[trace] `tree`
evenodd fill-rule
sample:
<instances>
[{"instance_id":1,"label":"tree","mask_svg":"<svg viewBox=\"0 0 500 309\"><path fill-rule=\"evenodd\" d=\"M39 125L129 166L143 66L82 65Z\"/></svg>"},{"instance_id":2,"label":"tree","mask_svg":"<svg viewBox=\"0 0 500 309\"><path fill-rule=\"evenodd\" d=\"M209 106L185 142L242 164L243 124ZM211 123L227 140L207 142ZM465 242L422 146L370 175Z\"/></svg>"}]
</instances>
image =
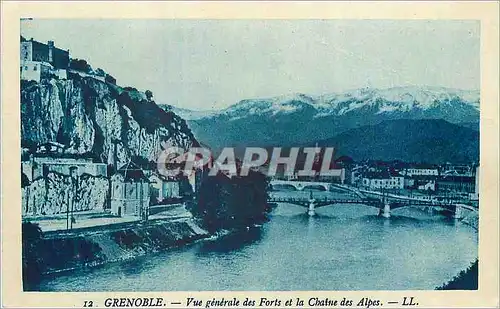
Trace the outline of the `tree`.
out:
<instances>
[{"instance_id":1,"label":"tree","mask_svg":"<svg viewBox=\"0 0 500 309\"><path fill-rule=\"evenodd\" d=\"M29 284L39 280L42 272L43 272L43 266L41 254L43 233L39 226L30 222L24 222L22 225L22 263L23 267L22 271L23 279L23 284L24 290L29 289Z\"/></svg>"},{"instance_id":2,"label":"tree","mask_svg":"<svg viewBox=\"0 0 500 309\"><path fill-rule=\"evenodd\" d=\"M146 90L145 93L147 100L150 101L152 100L153 95L152 91L148 90Z\"/></svg>"},{"instance_id":3,"label":"tree","mask_svg":"<svg viewBox=\"0 0 500 309\"><path fill-rule=\"evenodd\" d=\"M109 82L108 83L116 85L116 79L112 76L108 74L106 74L105 77L105 82Z\"/></svg>"},{"instance_id":4,"label":"tree","mask_svg":"<svg viewBox=\"0 0 500 309\"><path fill-rule=\"evenodd\" d=\"M79 71L86 73L91 73L92 71L90 64L88 64L86 60L80 59L71 59L70 61L69 68L74 70Z\"/></svg>"},{"instance_id":5,"label":"tree","mask_svg":"<svg viewBox=\"0 0 500 309\"><path fill-rule=\"evenodd\" d=\"M215 176L209 176L204 179L197 194L197 204L193 206L192 211L194 215L202 220L205 227L212 232L222 228L227 229L238 229L247 227L253 224L265 221L267 218L266 214L270 209L267 203L267 191L268 183L266 177L262 173L250 171L248 176L236 177L229 178L220 173Z\"/></svg>"},{"instance_id":6,"label":"tree","mask_svg":"<svg viewBox=\"0 0 500 309\"><path fill-rule=\"evenodd\" d=\"M138 91L135 87L127 86L123 88L125 91L132 92L130 91L136 92Z\"/></svg>"},{"instance_id":7,"label":"tree","mask_svg":"<svg viewBox=\"0 0 500 309\"><path fill-rule=\"evenodd\" d=\"M99 76L105 77L106 75L106 73L103 69L99 68L97 69L96 69L95 73L98 77Z\"/></svg>"}]
</instances>

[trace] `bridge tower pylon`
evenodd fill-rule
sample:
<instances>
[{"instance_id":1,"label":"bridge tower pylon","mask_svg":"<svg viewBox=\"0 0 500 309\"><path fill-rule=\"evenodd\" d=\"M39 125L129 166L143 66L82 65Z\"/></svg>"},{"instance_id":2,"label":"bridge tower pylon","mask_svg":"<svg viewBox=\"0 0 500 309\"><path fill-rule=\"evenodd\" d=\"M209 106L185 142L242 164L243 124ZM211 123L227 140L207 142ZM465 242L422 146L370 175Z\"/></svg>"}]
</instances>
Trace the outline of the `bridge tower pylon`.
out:
<instances>
[{"instance_id":1,"label":"bridge tower pylon","mask_svg":"<svg viewBox=\"0 0 500 309\"><path fill-rule=\"evenodd\" d=\"M462 207L458 206L460 205L455 205L455 210L453 216L453 218L459 220L460 218L461 220L463 216L462 213Z\"/></svg>"},{"instance_id":2,"label":"bridge tower pylon","mask_svg":"<svg viewBox=\"0 0 500 309\"><path fill-rule=\"evenodd\" d=\"M312 202L310 202L308 210L308 215L311 216L315 216L315 205L313 200Z\"/></svg>"},{"instance_id":3,"label":"bridge tower pylon","mask_svg":"<svg viewBox=\"0 0 500 309\"><path fill-rule=\"evenodd\" d=\"M388 201L387 194L386 190L382 189L382 197L381 201L384 206L380 211L379 214L386 218L390 218L391 215L390 214L391 207L390 206L390 202Z\"/></svg>"},{"instance_id":4,"label":"bridge tower pylon","mask_svg":"<svg viewBox=\"0 0 500 309\"><path fill-rule=\"evenodd\" d=\"M311 216L315 216L315 199L313 197L312 191L310 191L310 195L308 211L308 215Z\"/></svg>"},{"instance_id":5,"label":"bridge tower pylon","mask_svg":"<svg viewBox=\"0 0 500 309\"><path fill-rule=\"evenodd\" d=\"M390 218L391 214L390 216L390 203L386 202L385 201L384 206L382 213L382 216L386 218Z\"/></svg>"}]
</instances>

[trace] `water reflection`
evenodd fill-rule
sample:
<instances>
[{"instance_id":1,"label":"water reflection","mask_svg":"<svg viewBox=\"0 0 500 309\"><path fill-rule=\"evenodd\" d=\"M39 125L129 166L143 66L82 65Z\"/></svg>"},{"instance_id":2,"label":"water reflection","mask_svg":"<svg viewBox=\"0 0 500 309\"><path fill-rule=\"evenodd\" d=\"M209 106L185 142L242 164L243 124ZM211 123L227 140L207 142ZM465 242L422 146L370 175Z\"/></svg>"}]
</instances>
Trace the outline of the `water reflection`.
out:
<instances>
[{"instance_id":1,"label":"water reflection","mask_svg":"<svg viewBox=\"0 0 500 309\"><path fill-rule=\"evenodd\" d=\"M139 257L139 258L128 261L124 262L126 263L121 263L119 268L123 275L127 276L131 276L139 274L146 271L151 268L152 264L148 266L147 259L146 261L144 257Z\"/></svg>"},{"instance_id":2,"label":"water reflection","mask_svg":"<svg viewBox=\"0 0 500 309\"><path fill-rule=\"evenodd\" d=\"M317 229L316 222L316 221L321 219L315 216L314 216L304 215L305 218L307 216L307 237L308 239L313 238L315 234L315 230Z\"/></svg>"},{"instance_id":3,"label":"water reflection","mask_svg":"<svg viewBox=\"0 0 500 309\"><path fill-rule=\"evenodd\" d=\"M201 244L198 250L199 254L201 255L209 253L226 253L231 251L240 250L247 246L252 244L260 240L263 236L263 230L259 227L254 227L232 234L223 237L217 240L212 241L208 241Z\"/></svg>"}]
</instances>

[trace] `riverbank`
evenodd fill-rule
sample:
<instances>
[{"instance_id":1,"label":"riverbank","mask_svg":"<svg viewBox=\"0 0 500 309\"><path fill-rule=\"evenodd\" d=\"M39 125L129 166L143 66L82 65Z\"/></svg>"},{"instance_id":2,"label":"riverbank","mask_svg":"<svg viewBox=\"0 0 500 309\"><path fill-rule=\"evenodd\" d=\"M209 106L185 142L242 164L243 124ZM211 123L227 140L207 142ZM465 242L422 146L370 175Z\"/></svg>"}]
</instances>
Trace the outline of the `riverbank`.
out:
<instances>
[{"instance_id":1,"label":"riverbank","mask_svg":"<svg viewBox=\"0 0 500 309\"><path fill-rule=\"evenodd\" d=\"M114 291L130 292L175 291L213 291L228 290L247 291L264 290L303 291L320 290L430 290L450 280L477 258L477 242L474 231L469 227L436 214L422 212L411 208L399 210L389 219L378 216L376 209L360 205L354 205L320 208L316 216L309 217L303 207L281 204L269 216L270 221L257 228L241 229L237 233L220 230L217 238L210 237L191 244L140 257L126 262L111 263L97 267L44 277L38 287L39 291L93 292Z\"/></svg>"},{"instance_id":2,"label":"riverbank","mask_svg":"<svg viewBox=\"0 0 500 309\"><path fill-rule=\"evenodd\" d=\"M442 285L443 286L436 287L436 290L478 290L478 281L479 277L478 270L478 258L466 269L461 271L455 276L450 280ZM470 226L477 234L479 229L479 217L478 212L473 212L471 211L460 221L461 223Z\"/></svg>"},{"instance_id":3,"label":"riverbank","mask_svg":"<svg viewBox=\"0 0 500 309\"><path fill-rule=\"evenodd\" d=\"M478 260L476 259L467 269L462 271L458 274L452 279L443 285L435 289L438 290L478 290Z\"/></svg>"},{"instance_id":4,"label":"riverbank","mask_svg":"<svg viewBox=\"0 0 500 309\"><path fill-rule=\"evenodd\" d=\"M466 215L461 221L461 223L471 226L476 232L479 230L479 214L480 213L476 212L469 211Z\"/></svg>"},{"instance_id":5,"label":"riverbank","mask_svg":"<svg viewBox=\"0 0 500 309\"><path fill-rule=\"evenodd\" d=\"M30 290L32 285L37 283L41 277L88 268L99 266L111 263L125 261L183 246L203 240L213 241L238 232L238 229L222 229L214 232L210 232L203 228L197 219L191 218L185 218L176 221L168 220L156 220L145 223L141 222L127 223L120 225L104 226L90 230L83 229L70 232L64 231L41 234L38 240L29 242L36 244L35 251L36 258L23 257L23 275L25 283L25 290Z\"/></svg>"},{"instance_id":6,"label":"riverbank","mask_svg":"<svg viewBox=\"0 0 500 309\"><path fill-rule=\"evenodd\" d=\"M155 222L128 227L117 230L104 230L90 235L76 236L69 236L65 235L60 238L47 239L44 243L45 249L43 258L46 262L46 270L43 274L47 274L119 261L122 261L180 246L205 238L211 237L209 233L200 227L192 220L173 222L160 220Z\"/></svg>"},{"instance_id":7,"label":"riverbank","mask_svg":"<svg viewBox=\"0 0 500 309\"><path fill-rule=\"evenodd\" d=\"M323 208L318 216L308 217L302 208L291 206L277 208L270 217L271 221L256 229L242 227L238 235L237 230L223 229L211 233L203 229L197 230L201 225L196 220L188 219L160 223L170 225L174 223L179 226L161 234L162 239L168 234L180 241L176 243L170 241L155 248L154 233L143 231L144 225L126 228L120 227L120 231L108 231L106 235L93 231L87 232L83 235L86 242L98 243L101 248L95 252L93 260L83 265L81 258L65 259L70 262L76 259L77 263L52 273L75 270L53 276L44 276L42 284L34 289L48 291L60 290L73 291L93 290L92 291L137 289L136 281L142 282L144 290L213 289L234 289L263 288L302 289L303 276L313 276L309 289L324 289L325 285L332 289L369 289L375 286L381 289L432 289L451 279L478 256L469 253L461 260L457 258L456 265L443 264L439 276L433 273L421 274L421 267L412 268L406 263L386 268L384 262L373 269L360 267L360 263L368 265L373 260L381 261L394 253L393 248L415 243L400 254L407 252L409 256L400 256L399 261L410 259L429 261L429 255L434 255L434 260L441 261L450 254L467 252L471 253L477 250L470 228L457 222L457 226L450 224L448 220L416 220L403 214L387 220L376 216L372 208L359 206ZM265 271L273 276L245 271L273 264L277 259L286 260L290 267L275 279L276 269L271 268ZM214 282L213 278L219 276L222 266L252 279L249 285L243 285L234 277L221 279ZM344 269L333 275L325 271L329 277L321 277L321 271L303 273L304 261L311 263L318 269L330 269L336 265L344 265ZM396 277L400 283L411 274L420 279L403 285L393 285L393 281L383 282L384 277ZM343 251L340 247L348 239L359 251ZM366 260L355 265L347 262L365 257L365 246L372 248ZM72 242L65 247L81 246L75 235L63 237ZM421 243L430 239L437 245L421 251ZM191 279L202 269L206 273L205 277L194 283ZM93 287L81 287L81 282L86 282L92 277ZM295 278L291 284L284 284L291 272ZM124 277L121 268L135 269ZM92 271L76 269L101 265ZM366 283L366 272L370 273L374 280ZM83 257L89 250L84 247L78 252ZM354 279L347 284L338 284L348 277ZM110 263L126 259L134 260L126 263ZM287 230L287 241L283 242L283 230ZM58 245L49 247L55 250L62 246L60 240ZM197 238L189 238L194 233L202 235ZM367 239L356 235L374 235ZM166 277L171 278L168 283L160 279ZM108 257L100 262L99 255ZM419 258L419 253L424 251L424 256ZM149 221L148 226L157 225ZM428 282L433 282L432 286L427 286ZM44 238L62 238L53 236ZM386 274L382 278L377 274ZM116 280L128 280L120 283ZM112 240L112 245L105 245Z\"/></svg>"},{"instance_id":8,"label":"riverbank","mask_svg":"<svg viewBox=\"0 0 500 309\"><path fill-rule=\"evenodd\" d=\"M90 233L62 233L38 239L34 248L36 259L31 259L27 257L23 264L26 265L24 272L32 272L24 274L24 278L30 280L42 276L115 262L122 261L192 243L198 240L213 236L202 228L192 219L186 219L178 221L157 220L151 222L130 224L117 229L108 229L104 228Z\"/></svg>"}]
</instances>

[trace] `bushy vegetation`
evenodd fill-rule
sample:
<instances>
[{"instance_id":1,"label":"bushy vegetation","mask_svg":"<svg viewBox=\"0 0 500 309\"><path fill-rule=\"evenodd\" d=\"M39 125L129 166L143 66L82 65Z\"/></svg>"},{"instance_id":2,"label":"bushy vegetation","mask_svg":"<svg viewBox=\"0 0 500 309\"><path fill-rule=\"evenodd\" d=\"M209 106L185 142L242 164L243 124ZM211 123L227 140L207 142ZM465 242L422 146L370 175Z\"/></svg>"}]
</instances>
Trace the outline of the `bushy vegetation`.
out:
<instances>
[{"instance_id":1,"label":"bushy vegetation","mask_svg":"<svg viewBox=\"0 0 500 309\"><path fill-rule=\"evenodd\" d=\"M29 290L30 283L39 281L42 272L44 271L42 258L40 254L42 243L43 233L39 226L30 222L24 222L22 225L22 266L23 286L24 290Z\"/></svg>"},{"instance_id":2,"label":"bushy vegetation","mask_svg":"<svg viewBox=\"0 0 500 309\"><path fill-rule=\"evenodd\" d=\"M216 176L205 177L201 185L197 195L197 202L193 205L191 210L196 218L200 218L204 227L213 232L222 229L238 229L248 227L256 223L267 221L267 214L270 208L267 202L267 192L268 182L265 175L251 170L248 176L234 177L230 178L220 173Z\"/></svg>"},{"instance_id":3,"label":"bushy vegetation","mask_svg":"<svg viewBox=\"0 0 500 309\"><path fill-rule=\"evenodd\" d=\"M440 287L436 288L438 290L478 290L478 260L474 261L467 269L462 271L451 280Z\"/></svg>"},{"instance_id":4,"label":"bushy vegetation","mask_svg":"<svg viewBox=\"0 0 500 309\"><path fill-rule=\"evenodd\" d=\"M152 134L156 129L167 126L175 120L178 122L179 130L185 133L192 139L195 140L195 139L191 131L188 127L184 119L177 117L174 113L165 111L152 100L150 101L146 99L146 95L132 87L124 87L122 92L118 95L118 102L130 109L134 116L134 119L145 129L147 133Z\"/></svg>"},{"instance_id":5,"label":"bushy vegetation","mask_svg":"<svg viewBox=\"0 0 500 309\"><path fill-rule=\"evenodd\" d=\"M105 82L115 85L116 85L116 79L112 76L110 74L106 74L105 77Z\"/></svg>"},{"instance_id":6,"label":"bushy vegetation","mask_svg":"<svg viewBox=\"0 0 500 309\"><path fill-rule=\"evenodd\" d=\"M27 80L21 79L20 81L21 91L25 91L30 89L30 88L38 86L38 83L36 81L32 80Z\"/></svg>"},{"instance_id":7,"label":"bushy vegetation","mask_svg":"<svg viewBox=\"0 0 500 309\"><path fill-rule=\"evenodd\" d=\"M86 73L90 73L93 72L92 67L88 64L86 60L80 59L71 59L69 64L69 68L74 70Z\"/></svg>"},{"instance_id":8,"label":"bushy vegetation","mask_svg":"<svg viewBox=\"0 0 500 309\"><path fill-rule=\"evenodd\" d=\"M101 68L97 68L94 72L95 75L99 76L104 77L106 76L106 72L102 69Z\"/></svg>"}]
</instances>

